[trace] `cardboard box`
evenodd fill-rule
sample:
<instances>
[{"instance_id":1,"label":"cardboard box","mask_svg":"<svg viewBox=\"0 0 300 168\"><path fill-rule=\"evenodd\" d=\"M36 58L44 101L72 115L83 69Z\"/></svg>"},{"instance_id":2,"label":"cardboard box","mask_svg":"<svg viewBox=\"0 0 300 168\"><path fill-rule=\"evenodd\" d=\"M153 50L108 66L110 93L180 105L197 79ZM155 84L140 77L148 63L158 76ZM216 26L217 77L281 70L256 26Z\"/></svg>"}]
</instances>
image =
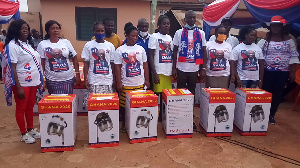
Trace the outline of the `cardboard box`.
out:
<instances>
[{"instance_id":1,"label":"cardboard box","mask_svg":"<svg viewBox=\"0 0 300 168\"><path fill-rule=\"evenodd\" d=\"M163 128L166 134L167 139L176 138L191 138L193 133L193 114L194 100L194 96L189 90L185 89L164 89L162 94L163 96L163 103L161 113L162 111L162 120Z\"/></svg>"},{"instance_id":2,"label":"cardboard box","mask_svg":"<svg viewBox=\"0 0 300 168\"><path fill-rule=\"evenodd\" d=\"M272 94L261 89L253 88L245 88L243 89L237 89L236 92L236 100L235 111L234 124L237 130L241 135L246 136L253 136L258 135L265 136L267 133L269 117L271 105L272 98Z\"/></svg>"},{"instance_id":3,"label":"cardboard box","mask_svg":"<svg viewBox=\"0 0 300 168\"><path fill-rule=\"evenodd\" d=\"M74 146L76 134L76 125L77 113L76 115L77 107L77 102L76 95L72 94L68 95L61 94L59 95L46 95L43 99L39 101L39 118L40 124L41 142L41 146L42 152L70 151L74 150Z\"/></svg>"},{"instance_id":4,"label":"cardboard box","mask_svg":"<svg viewBox=\"0 0 300 168\"><path fill-rule=\"evenodd\" d=\"M90 94L88 101L88 105L89 135L89 148L108 147L119 146L119 99L117 93L112 93L110 94Z\"/></svg>"},{"instance_id":5,"label":"cardboard box","mask_svg":"<svg viewBox=\"0 0 300 168\"><path fill-rule=\"evenodd\" d=\"M149 90L140 90L136 91L128 91L126 95L125 121L125 126L131 143L135 143L155 141L157 140L157 133L158 111L158 97L153 91Z\"/></svg>"},{"instance_id":6,"label":"cardboard box","mask_svg":"<svg viewBox=\"0 0 300 168\"><path fill-rule=\"evenodd\" d=\"M205 88L201 90L200 109L200 125L199 123L200 128L204 133L205 135L210 137L215 136L232 136L233 124L234 114L236 95L232 92L226 89L216 88Z\"/></svg>"}]
</instances>

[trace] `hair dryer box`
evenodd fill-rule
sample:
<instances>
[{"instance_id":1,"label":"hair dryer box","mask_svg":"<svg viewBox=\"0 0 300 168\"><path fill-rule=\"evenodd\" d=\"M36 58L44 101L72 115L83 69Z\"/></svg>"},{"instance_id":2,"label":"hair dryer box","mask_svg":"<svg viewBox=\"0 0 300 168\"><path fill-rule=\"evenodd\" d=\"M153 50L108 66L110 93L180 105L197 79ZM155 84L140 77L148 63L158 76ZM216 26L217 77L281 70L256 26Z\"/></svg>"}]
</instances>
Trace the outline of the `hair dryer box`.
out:
<instances>
[{"instance_id":1,"label":"hair dryer box","mask_svg":"<svg viewBox=\"0 0 300 168\"><path fill-rule=\"evenodd\" d=\"M176 138L188 138L192 137L193 131L193 116L194 100L194 96L189 90L185 89L164 89L162 94L163 98L163 102L161 111L162 113L162 120L163 128L166 134L167 139Z\"/></svg>"},{"instance_id":2,"label":"hair dryer box","mask_svg":"<svg viewBox=\"0 0 300 168\"><path fill-rule=\"evenodd\" d=\"M233 124L236 95L232 92L226 89L220 88L204 88L201 90L200 105L200 125L199 123L200 128L206 136L210 137L221 136L232 136Z\"/></svg>"},{"instance_id":3,"label":"hair dryer box","mask_svg":"<svg viewBox=\"0 0 300 168\"><path fill-rule=\"evenodd\" d=\"M108 94L90 94L88 101L88 110L89 132L89 148L108 147L119 146L119 99L117 93L110 93Z\"/></svg>"},{"instance_id":4,"label":"hair dryer box","mask_svg":"<svg viewBox=\"0 0 300 168\"><path fill-rule=\"evenodd\" d=\"M41 142L41 146L42 152L70 151L74 150L74 147L76 135L77 104L78 106L76 95L74 94L54 94L50 95L46 95L38 102L39 108L39 118L40 124Z\"/></svg>"},{"instance_id":5,"label":"hair dryer box","mask_svg":"<svg viewBox=\"0 0 300 168\"><path fill-rule=\"evenodd\" d=\"M261 89L255 88L242 88L240 89L236 89L236 104L235 109L234 124L237 130L241 135L246 136L251 136L259 135L263 136L267 134L268 123L272 98L272 94Z\"/></svg>"},{"instance_id":6,"label":"hair dryer box","mask_svg":"<svg viewBox=\"0 0 300 168\"><path fill-rule=\"evenodd\" d=\"M135 91L128 91L126 95L125 121L125 126L131 143L135 143L155 141L157 140L157 133L158 111L158 97L153 91L149 90L139 90Z\"/></svg>"}]
</instances>

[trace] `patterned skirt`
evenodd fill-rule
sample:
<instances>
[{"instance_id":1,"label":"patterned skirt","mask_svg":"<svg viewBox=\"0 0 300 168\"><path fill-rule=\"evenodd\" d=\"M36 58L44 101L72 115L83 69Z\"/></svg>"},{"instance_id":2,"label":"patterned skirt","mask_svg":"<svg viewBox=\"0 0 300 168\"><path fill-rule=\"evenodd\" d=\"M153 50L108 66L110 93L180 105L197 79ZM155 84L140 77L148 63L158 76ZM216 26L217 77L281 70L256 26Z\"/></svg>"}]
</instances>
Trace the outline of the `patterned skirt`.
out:
<instances>
[{"instance_id":1,"label":"patterned skirt","mask_svg":"<svg viewBox=\"0 0 300 168\"><path fill-rule=\"evenodd\" d=\"M84 100L83 104L87 107L88 107L88 102L89 94L92 93L111 93L113 92L112 85L89 85L89 89L84 93Z\"/></svg>"},{"instance_id":2,"label":"patterned skirt","mask_svg":"<svg viewBox=\"0 0 300 168\"><path fill-rule=\"evenodd\" d=\"M134 87L136 86L123 86L123 90L122 91L119 95L119 101L120 99L119 103L120 107L121 107L125 108L126 102L126 92L129 91L142 90L144 89L144 85L142 85L138 86Z\"/></svg>"},{"instance_id":3,"label":"patterned skirt","mask_svg":"<svg viewBox=\"0 0 300 168\"><path fill-rule=\"evenodd\" d=\"M47 80L46 78L46 84L49 94L73 94L73 90L74 86L75 78L72 78L72 79L65 81L55 81Z\"/></svg>"}]
</instances>

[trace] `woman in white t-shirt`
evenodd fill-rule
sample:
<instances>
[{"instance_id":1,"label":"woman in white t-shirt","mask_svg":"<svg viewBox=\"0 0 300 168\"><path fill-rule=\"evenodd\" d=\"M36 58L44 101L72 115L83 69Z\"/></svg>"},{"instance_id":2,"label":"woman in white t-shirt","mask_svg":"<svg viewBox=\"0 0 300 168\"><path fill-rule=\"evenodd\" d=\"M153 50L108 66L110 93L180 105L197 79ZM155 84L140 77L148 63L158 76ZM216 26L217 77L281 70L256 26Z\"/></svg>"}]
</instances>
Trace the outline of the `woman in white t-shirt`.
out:
<instances>
[{"instance_id":1,"label":"woman in white t-shirt","mask_svg":"<svg viewBox=\"0 0 300 168\"><path fill-rule=\"evenodd\" d=\"M246 26L241 29L239 33L239 36L243 42L235 47L232 52L232 56L235 63L234 69L237 85L237 87L250 88L256 88L257 86L262 89L262 84L264 68L264 59L261 48L257 45L255 43L257 36L257 34L256 29L250 26Z\"/></svg>"},{"instance_id":2,"label":"woman in white t-shirt","mask_svg":"<svg viewBox=\"0 0 300 168\"><path fill-rule=\"evenodd\" d=\"M114 63L115 65L115 73L116 79L117 89L120 94L120 110L122 121L122 127L121 131L125 133L125 115L126 93L127 91L138 90L147 89L145 88L150 88L149 77L149 73L147 60L147 56L144 48L136 44L136 42L138 39L138 32L137 28L129 24L125 29L125 33L127 40L126 44L123 45L118 48L115 53Z\"/></svg>"},{"instance_id":3,"label":"woman in white t-shirt","mask_svg":"<svg viewBox=\"0 0 300 168\"><path fill-rule=\"evenodd\" d=\"M87 107L87 101L90 93L113 93L113 74L114 66L113 62L114 60L115 48L113 44L109 42L104 40L105 35L105 29L103 23L99 22L94 22L93 28L95 39L90 41L86 43L83 49L81 56L84 60L84 79L85 87L89 90L85 94L84 102Z\"/></svg>"},{"instance_id":4,"label":"woman in white t-shirt","mask_svg":"<svg viewBox=\"0 0 300 168\"><path fill-rule=\"evenodd\" d=\"M150 36L148 47L149 49L149 58L148 62L149 62L150 69L152 69L153 82L153 91L158 95L162 93L162 89L172 89L172 52L171 47L172 39L170 35L168 35L170 27L170 21L168 17L164 15L162 15L158 18L158 22L157 24L159 31L158 33L155 33ZM160 112L159 120L161 120L161 114ZM162 96L160 96L160 97L162 101Z\"/></svg>"},{"instance_id":5,"label":"woman in white t-shirt","mask_svg":"<svg viewBox=\"0 0 300 168\"><path fill-rule=\"evenodd\" d=\"M22 19L11 22L9 27L5 45L5 50L3 56L3 67L5 86L5 94L8 107L12 105L12 92L14 95L14 99L16 103L16 112L15 116L21 133L21 141L24 141L26 143L34 143L36 138L40 138L40 134L33 127L33 108L35 103L37 90L39 88L42 94L42 84L43 78L41 69L40 64L41 59L39 54L34 48L34 46L31 40L30 29L29 25L23 20ZM25 117L27 127L25 124L24 115Z\"/></svg>"},{"instance_id":6,"label":"woman in white t-shirt","mask_svg":"<svg viewBox=\"0 0 300 168\"><path fill-rule=\"evenodd\" d=\"M206 87L217 88L229 88L230 76L232 69L230 65L232 62L231 54L232 48L230 44L226 42L225 41L227 37L226 34L226 29L222 26L220 26L215 29L216 33L216 40L207 42L206 50L207 52L206 76L205 82L206 86ZM234 75L232 75L231 78L231 82L234 82Z\"/></svg>"},{"instance_id":7,"label":"woman in white t-shirt","mask_svg":"<svg viewBox=\"0 0 300 168\"><path fill-rule=\"evenodd\" d=\"M45 25L45 29L46 33L44 40L39 43L38 48L38 52L40 53L42 60L42 66L45 72L46 85L44 85L44 89L47 87L49 94L72 94L73 92L74 82L75 80L77 85L80 85L80 80L79 67L77 58L77 54L69 40L60 38L61 26L58 22L53 20L49 20ZM74 78L74 74L73 66L75 67L76 78ZM71 63L69 59L72 59L73 67Z\"/></svg>"}]
</instances>

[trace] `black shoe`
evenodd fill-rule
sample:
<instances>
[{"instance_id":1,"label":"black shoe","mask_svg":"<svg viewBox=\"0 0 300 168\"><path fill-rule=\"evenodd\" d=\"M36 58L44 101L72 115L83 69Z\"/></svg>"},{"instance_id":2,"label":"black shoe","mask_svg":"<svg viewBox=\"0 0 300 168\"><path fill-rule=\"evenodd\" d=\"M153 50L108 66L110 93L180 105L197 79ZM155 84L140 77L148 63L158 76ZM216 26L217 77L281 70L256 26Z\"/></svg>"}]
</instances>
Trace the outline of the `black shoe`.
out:
<instances>
[{"instance_id":1,"label":"black shoe","mask_svg":"<svg viewBox=\"0 0 300 168\"><path fill-rule=\"evenodd\" d=\"M195 123L193 121L193 130L197 130L197 127Z\"/></svg>"},{"instance_id":2,"label":"black shoe","mask_svg":"<svg viewBox=\"0 0 300 168\"><path fill-rule=\"evenodd\" d=\"M277 124L276 123L275 118L274 120L274 116L270 116L269 119L269 123L273 125Z\"/></svg>"}]
</instances>

